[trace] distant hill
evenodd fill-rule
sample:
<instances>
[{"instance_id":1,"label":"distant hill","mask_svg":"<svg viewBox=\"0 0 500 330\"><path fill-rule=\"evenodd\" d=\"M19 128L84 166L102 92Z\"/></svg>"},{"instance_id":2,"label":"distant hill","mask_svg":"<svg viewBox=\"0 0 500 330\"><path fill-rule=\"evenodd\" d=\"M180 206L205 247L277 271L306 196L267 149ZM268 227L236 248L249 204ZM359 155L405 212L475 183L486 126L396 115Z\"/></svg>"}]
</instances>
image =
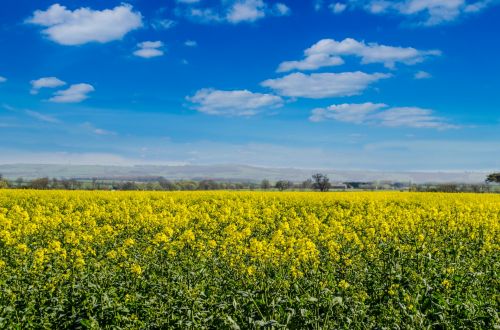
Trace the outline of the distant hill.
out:
<instances>
[{"instance_id":1,"label":"distant hill","mask_svg":"<svg viewBox=\"0 0 500 330\"><path fill-rule=\"evenodd\" d=\"M27 164L26 164L9 164L0 166L0 174L9 179L21 178L30 179L39 177L72 178L102 178L126 180L131 180L136 178L155 177L161 176L171 180L186 180L190 179L197 180L208 179L234 181L259 181L265 178L272 181L281 180L288 180L296 182L302 181L308 178L314 173L320 172L325 173L335 182L355 181L391 181L419 183L431 182L436 183L450 182L471 183L484 182L487 173L483 172L393 172L371 171L322 170L287 168L270 168L241 165L188 165L170 166L148 165L124 166L80 165Z\"/></svg>"}]
</instances>

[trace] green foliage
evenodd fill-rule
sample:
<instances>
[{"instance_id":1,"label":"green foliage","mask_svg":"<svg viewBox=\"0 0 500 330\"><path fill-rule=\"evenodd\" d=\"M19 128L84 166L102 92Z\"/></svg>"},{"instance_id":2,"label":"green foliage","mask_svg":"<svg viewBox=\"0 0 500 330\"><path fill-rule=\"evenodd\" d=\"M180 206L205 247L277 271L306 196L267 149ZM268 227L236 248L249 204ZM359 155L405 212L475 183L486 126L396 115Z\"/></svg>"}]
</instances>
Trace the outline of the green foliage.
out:
<instances>
[{"instance_id":1,"label":"green foliage","mask_svg":"<svg viewBox=\"0 0 500 330\"><path fill-rule=\"evenodd\" d=\"M500 172L496 172L498 173L493 173L488 175L486 179L486 182L499 183L500 183Z\"/></svg>"}]
</instances>

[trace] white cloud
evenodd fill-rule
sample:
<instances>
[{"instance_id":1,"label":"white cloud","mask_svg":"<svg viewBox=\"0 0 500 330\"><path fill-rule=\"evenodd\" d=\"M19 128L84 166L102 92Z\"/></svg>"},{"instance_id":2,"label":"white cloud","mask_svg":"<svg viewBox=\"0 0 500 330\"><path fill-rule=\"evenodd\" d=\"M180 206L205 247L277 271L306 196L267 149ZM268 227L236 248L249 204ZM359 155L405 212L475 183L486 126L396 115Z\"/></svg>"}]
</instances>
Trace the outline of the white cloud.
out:
<instances>
[{"instance_id":1,"label":"white cloud","mask_svg":"<svg viewBox=\"0 0 500 330\"><path fill-rule=\"evenodd\" d=\"M164 45L163 42L159 41L145 41L143 42L137 44L137 45L139 49L133 52L135 53L132 53L136 56L144 58L150 58L154 57L163 56L165 52L161 49Z\"/></svg>"},{"instance_id":2,"label":"white cloud","mask_svg":"<svg viewBox=\"0 0 500 330\"><path fill-rule=\"evenodd\" d=\"M344 64L344 60L340 57L336 56L330 56L327 54L315 54L308 56L303 60L299 61L286 61L281 63L278 68L276 72L286 72L294 70L302 70L300 71L309 70L315 70L322 67L336 66Z\"/></svg>"},{"instance_id":3,"label":"white cloud","mask_svg":"<svg viewBox=\"0 0 500 330\"><path fill-rule=\"evenodd\" d=\"M276 3L274 6L275 11L278 16L285 16L290 15L291 11L291 10L286 4L280 3Z\"/></svg>"},{"instance_id":4,"label":"white cloud","mask_svg":"<svg viewBox=\"0 0 500 330\"><path fill-rule=\"evenodd\" d=\"M197 42L193 40L186 40L184 44L186 46L191 47L195 47L197 46Z\"/></svg>"},{"instance_id":5,"label":"white cloud","mask_svg":"<svg viewBox=\"0 0 500 330\"><path fill-rule=\"evenodd\" d=\"M157 30L167 30L172 28L176 26L177 24L177 22L173 20L169 19L155 19L151 24L152 27Z\"/></svg>"},{"instance_id":6,"label":"white cloud","mask_svg":"<svg viewBox=\"0 0 500 330\"><path fill-rule=\"evenodd\" d=\"M253 93L247 90L235 90L229 91L210 89L201 89L195 93L195 95L186 99L193 103L194 107L197 111L212 115L237 116L251 116L267 109L281 107L284 101L278 96L270 94Z\"/></svg>"},{"instance_id":7,"label":"white cloud","mask_svg":"<svg viewBox=\"0 0 500 330\"><path fill-rule=\"evenodd\" d=\"M89 84L83 83L79 83L81 84L76 84L72 85L66 90L57 91L52 98L49 99L49 101L57 103L78 103L88 98L88 94L95 90L93 86Z\"/></svg>"},{"instance_id":8,"label":"white cloud","mask_svg":"<svg viewBox=\"0 0 500 330\"><path fill-rule=\"evenodd\" d=\"M356 0L350 2L354 6L359 6L372 13L377 14L389 14L393 13L409 17L419 25L428 26L432 26L454 21L465 15L472 13L476 13L496 4L499 1L489 0L476 1L458 0L399 0L395 1L377 0Z\"/></svg>"},{"instance_id":9,"label":"white cloud","mask_svg":"<svg viewBox=\"0 0 500 330\"><path fill-rule=\"evenodd\" d=\"M317 122L324 121L330 119L345 122L360 124L365 122L368 116L377 110L387 107L387 105L383 104L376 104L368 102L369 103L355 104L346 104L332 105L326 108L318 108L313 110L310 117L310 121Z\"/></svg>"},{"instance_id":10,"label":"white cloud","mask_svg":"<svg viewBox=\"0 0 500 330\"><path fill-rule=\"evenodd\" d=\"M264 17L265 17L265 3L261 0L238 0L231 6L227 14L227 20L232 23L249 22L253 22Z\"/></svg>"},{"instance_id":11,"label":"white cloud","mask_svg":"<svg viewBox=\"0 0 500 330\"><path fill-rule=\"evenodd\" d=\"M379 73L369 74L358 71L356 72L332 73L320 73L307 75L302 73L293 73L281 78L267 80L261 83L262 86L271 88L279 94L284 96L297 97L313 98L317 99L321 98L350 96L359 94L371 84L383 79L388 78L392 75Z\"/></svg>"},{"instance_id":12,"label":"white cloud","mask_svg":"<svg viewBox=\"0 0 500 330\"><path fill-rule=\"evenodd\" d=\"M38 112L29 110L26 110L25 113L29 116L41 121L51 123L60 123L60 119L59 121L57 118L47 115L42 114Z\"/></svg>"},{"instance_id":13,"label":"white cloud","mask_svg":"<svg viewBox=\"0 0 500 330\"><path fill-rule=\"evenodd\" d=\"M0 77L0 83L3 83L7 81L7 79L5 77L1 76Z\"/></svg>"},{"instance_id":14,"label":"white cloud","mask_svg":"<svg viewBox=\"0 0 500 330\"><path fill-rule=\"evenodd\" d=\"M277 71L282 72L294 70L314 70L322 67L343 64L341 56L352 56L361 57L361 64L378 63L382 63L389 68L393 68L396 63L402 63L408 65L413 65L422 62L429 57L442 55L439 50L420 50L410 47L398 47L382 45L375 43L367 43L350 38L347 38L341 41L337 41L333 39L323 39L304 51L305 59L298 61L287 61L280 64Z\"/></svg>"},{"instance_id":15,"label":"white cloud","mask_svg":"<svg viewBox=\"0 0 500 330\"><path fill-rule=\"evenodd\" d=\"M347 5L345 3L341 3L337 2L338 3L331 3L329 7L333 13L338 14L343 12L347 9Z\"/></svg>"},{"instance_id":16,"label":"white cloud","mask_svg":"<svg viewBox=\"0 0 500 330\"><path fill-rule=\"evenodd\" d=\"M415 73L414 78L418 80L425 79L433 78L431 77L433 76L429 73L425 71L419 71Z\"/></svg>"},{"instance_id":17,"label":"white cloud","mask_svg":"<svg viewBox=\"0 0 500 330\"><path fill-rule=\"evenodd\" d=\"M378 14L383 13L389 9L393 3L389 1L381 0L371 0L373 1L369 1L365 6L365 9L370 12L374 14Z\"/></svg>"},{"instance_id":18,"label":"white cloud","mask_svg":"<svg viewBox=\"0 0 500 330\"><path fill-rule=\"evenodd\" d=\"M190 8L187 12L187 17L193 20L204 23L209 23L220 22L224 21L224 19L218 12L213 9L209 8L199 9L201 8Z\"/></svg>"},{"instance_id":19,"label":"white cloud","mask_svg":"<svg viewBox=\"0 0 500 330\"><path fill-rule=\"evenodd\" d=\"M53 41L63 45L78 45L93 42L105 43L110 41L122 39L127 33L142 26L142 17L140 13L134 12L132 6L127 4L123 4L112 9L106 9L101 11L88 8L80 8L72 11L59 4L54 4L45 11L39 10L35 11L32 17L26 22L45 27L41 32Z\"/></svg>"},{"instance_id":20,"label":"white cloud","mask_svg":"<svg viewBox=\"0 0 500 330\"><path fill-rule=\"evenodd\" d=\"M447 123L444 119L434 115L432 110L415 107L394 107L390 108L388 105L380 103L376 104L368 102L360 104L344 104L332 105L326 108L318 108L313 110L309 119L314 122L329 120L358 124L366 124L390 127L432 128L437 129L445 129L458 128L458 126Z\"/></svg>"},{"instance_id":21,"label":"white cloud","mask_svg":"<svg viewBox=\"0 0 500 330\"><path fill-rule=\"evenodd\" d=\"M159 41L143 41L145 42L138 43L138 47L143 48L159 48L163 46L163 42Z\"/></svg>"},{"instance_id":22,"label":"white cloud","mask_svg":"<svg viewBox=\"0 0 500 330\"><path fill-rule=\"evenodd\" d=\"M286 4L279 2L270 5L264 0L220 0L213 3L209 6L196 5L202 2L181 2L183 4L177 7L176 11L178 15L184 16L194 21L204 23L229 23L233 24L246 23L252 23L269 16L285 16L290 14L291 10Z\"/></svg>"},{"instance_id":23,"label":"white cloud","mask_svg":"<svg viewBox=\"0 0 500 330\"><path fill-rule=\"evenodd\" d=\"M32 86L30 93L34 95L38 93L40 89L45 88L54 88L58 87L63 86L67 83L55 77L44 77L34 80L30 82Z\"/></svg>"},{"instance_id":24,"label":"white cloud","mask_svg":"<svg viewBox=\"0 0 500 330\"><path fill-rule=\"evenodd\" d=\"M493 0L487 0L483 1L478 1L474 3L469 4L464 8L464 12L467 13L474 13L479 12L486 8L493 3Z\"/></svg>"}]
</instances>

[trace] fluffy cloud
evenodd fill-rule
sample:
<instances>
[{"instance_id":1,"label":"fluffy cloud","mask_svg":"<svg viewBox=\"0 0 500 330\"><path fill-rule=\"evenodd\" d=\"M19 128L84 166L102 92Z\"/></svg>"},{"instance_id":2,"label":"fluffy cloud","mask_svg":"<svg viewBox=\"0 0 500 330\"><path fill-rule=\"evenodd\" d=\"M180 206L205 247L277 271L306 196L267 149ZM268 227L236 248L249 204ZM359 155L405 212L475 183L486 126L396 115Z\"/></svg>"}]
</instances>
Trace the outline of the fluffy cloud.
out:
<instances>
[{"instance_id":1,"label":"fluffy cloud","mask_svg":"<svg viewBox=\"0 0 500 330\"><path fill-rule=\"evenodd\" d=\"M247 22L253 22L261 18L265 17L265 3L261 0L242 0L234 3L230 8L227 14L227 20L232 23Z\"/></svg>"},{"instance_id":2,"label":"fluffy cloud","mask_svg":"<svg viewBox=\"0 0 500 330\"><path fill-rule=\"evenodd\" d=\"M30 93L34 95L38 93L40 89L45 88L54 88L62 86L66 84L67 83L55 77L44 77L34 80L30 82L32 86Z\"/></svg>"},{"instance_id":3,"label":"fluffy cloud","mask_svg":"<svg viewBox=\"0 0 500 330\"><path fill-rule=\"evenodd\" d=\"M356 7L360 7L374 14L399 14L410 18L415 21L418 25L429 26L437 25L453 21L465 15L472 13L476 13L485 9L497 3L497 1L491 0L472 1L462 0L399 0L395 1L379 0L355 0L350 3Z\"/></svg>"},{"instance_id":4,"label":"fluffy cloud","mask_svg":"<svg viewBox=\"0 0 500 330\"><path fill-rule=\"evenodd\" d=\"M251 23L261 19L267 16L283 16L288 15L292 12L289 7L282 3L275 3L272 7L263 0L233 0L231 1L223 0L217 5L210 7L193 6L199 3L199 1L191 1L177 1L184 5L177 8L177 14L186 16L195 21L205 23L223 23L225 22L234 24L245 23Z\"/></svg>"},{"instance_id":5,"label":"fluffy cloud","mask_svg":"<svg viewBox=\"0 0 500 330\"><path fill-rule=\"evenodd\" d=\"M344 104L332 105L326 108L318 108L313 110L310 117L310 121L317 122L331 120L357 124L367 124L391 127L431 128L438 129L444 129L457 128L457 126L449 124L442 118L435 116L432 110L415 107L394 107L390 108L388 105L380 103L376 104L371 102L359 104Z\"/></svg>"},{"instance_id":6,"label":"fluffy cloud","mask_svg":"<svg viewBox=\"0 0 500 330\"><path fill-rule=\"evenodd\" d=\"M55 92L53 97L48 100L56 103L78 103L88 98L88 94L95 90L93 86L89 84L83 83L71 85L68 89Z\"/></svg>"},{"instance_id":7,"label":"fluffy cloud","mask_svg":"<svg viewBox=\"0 0 500 330\"><path fill-rule=\"evenodd\" d=\"M101 11L88 8L80 8L72 11L59 4L54 4L45 11L39 10L35 11L32 17L26 22L45 27L42 31L49 39L63 45L78 45L93 42L105 43L115 40L121 39L129 32L142 26L142 17L140 13L134 12L132 6L127 4L123 4L112 9L106 9Z\"/></svg>"},{"instance_id":8,"label":"fluffy cloud","mask_svg":"<svg viewBox=\"0 0 500 330\"><path fill-rule=\"evenodd\" d=\"M3 83L7 81L7 79L5 77L1 76L0 77L0 83Z\"/></svg>"},{"instance_id":9,"label":"fluffy cloud","mask_svg":"<svg viewBox=\"0 0 500 330\"><path fill-rule=\"evenodd\" d=\"M283 16L290 15L291 11L291 9L286 5L282 3L276 3L274 6L274 10L277 16Z\"/></svg>"},{"instance_id":10,"label":"fluffy cloud","mask_svg":"<svg viewBox=\"0 0 500 330\"><path fill-rule=\"evenodd\" d=\"M304 51L305 59L298 61L288 61L281 63L277 70L279 72L284 72L294 70L314 70L323 67L343 64L342 56L355 56L361 58L361 64L377 63L381 63L389 68L393 68L396 63L402 63L408 65L413 65L422 62L428 57L441 55L440 50L420 50L410 47L398 47L382 45L375 43L367 43L350 38L347 38L341 41L337 41L333 39L323 39Z\"/></svg>"},{"instance_id":11,"label":"fluffy cloud","mask_svg":"<svg viewBox=\"0 0 500 330\"><path fill-rule=\"evenodd\" d=\"M293 73L281 78L267 80L261 83L262 86L268 87L276 91L280 95L293 97L316 98L314 99L333 97L351 96L359 94L371 84L383 79L388 78L392 75L379 73L369 74L357 71L358 72L330 73L320 73L307 75L302 73Z\"/></svg>"},{"instance_id":12,"label":"fluffy cloud","mask_svg":"<svg viewBox=\"0 0 500 330\"><path fill-rule=\"evenodd\" d=\"M135 53L132 53L136 56L144 58L150 58L154 57L163 56L165 52L161 49L164 45L163 42L159 41L147 41L137 44L137 45L139 49L133 52Z\"/></svg>"},{"instance_id":13,"label":"fluffy cloud","mask_svg":"<svg viewBox=\"0 0 500 330\"><path fill-rule=\"evenodd\" d=\"M237 116L251 116L267 109L279 107L283 105L283 100L278 96L270 94L253 93L247 90L235 90L229 91L210 89L201 89L194 94L196 95L186 98L192 103L197 111L212 115Z\"/></svg>"},{"instance_id":14,"label":"fluffy cloud","mask_svg":"<svg viewBox=\"0 0 500 330\"><path fill-rule=\"evenodd\" d=\"M195 47L197 46L197 42L193 40L186 40L184 44L185 46L190 47Z\"/></svg>"},{"instance_id":15,"label":"fluffy cloud","mask_svg":"<svg viewBox=\"0 0 500 330\"><path fill-rule=\"evenodd\" d=\"M281 63L278 68L276 72L286 72L294 70L302 70L300 71L309 70L315 70L322 67L336 66L344 64L344 60L338 56L331 56L327 54L314 54L307 56L304 60L296 61L286 61Z\"/></svg>"},{"instance_id":16,"label":"fluffy cloud","mask_svg":"<svg viewBox=\"0 0 500 330\"><path fill-rule=\"evenodd\" d=\"M432 78L432 75L429 73L425 71L419 71L415 73L414 78L418 80L427 79Z\"/></svg>"},{"instance_id":17,"label":"fluffy cloud","mask_svg":"<svg viewBox=\"0 0 500 330\"><path fill-rule=\"evenodd\" d=\"M360 104L346 104L332 105L326 108L318 108L313 110L309 120L316 122L322 121L330 119L345 122L360 124L366 121L368 116L372 114L373 112L388 106L385 104L364 103Z\"/></svg>"},{"instance_id":18,"label":"fluffy cloud","mask_svg":"<svg viewBox=\"0 0 500 330\"><path fill-rule=\"evenodd\" d=\"M329 7L333 13L338 14L343 12L347 9L347 5L343 3L338 3L339 2L335 3L331 3Z\"/></svg>"}]
</instances>

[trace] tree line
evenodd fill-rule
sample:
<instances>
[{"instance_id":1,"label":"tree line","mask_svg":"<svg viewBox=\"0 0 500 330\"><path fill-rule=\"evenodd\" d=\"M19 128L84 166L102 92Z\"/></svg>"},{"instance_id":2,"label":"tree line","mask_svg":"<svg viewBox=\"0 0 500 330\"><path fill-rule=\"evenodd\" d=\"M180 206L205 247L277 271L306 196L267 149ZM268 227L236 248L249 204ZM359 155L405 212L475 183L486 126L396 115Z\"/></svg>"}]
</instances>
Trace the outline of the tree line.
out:
<instances>
[{"instance_id":1,"label":"tree line","mask_svg":"<svg viewBox=\"0 0 500 330\"><path fill-rule=\"evenodd\" d=\"M280 180L272 182L266 178L259 183L253 182L239 182L212 180L182 180L174 181L161 177L144 178L136 180L114 180L93 178L89 179L76 179L38 178L30 180L19 178L15 180L7 180L0 175L0 188L50 190L120 190L131 191L135 190L154 191L183 191L206 190L275 190L279 191L292 190L312 190L324 192L334 189L341 190L351 189L366 190L406 190L418 192L499 192L499 186L490 184L500 183L500 172L488 175L484 184L457 184L453 183L439 184L411 184L364 182L346 182L338 186L333 186L327 175L319 173L314 174L308 179L301 182L293 182L289 180Z\"/></svg>"},{"instance_id":2,"label":"tree line","mask_svg":"<svg viewBox=\"0 0 500 330\"><path fill-rule=\"evenodd\" d=\"M61 179L44 177L28 180L21 178L14 180L7 180L0 175L0 188L23 189L52 190L121 190L130 191L135 190L158 191L227 190L309 190L328 191L331 185L327 176L323 174L314 174L311 178L299 183L286 180L279 180L273 183L266 179L262 180L260 183L252 182L238 182L211 180L186 180L172 181L162 177L139 180L110 180L94 178L92 179Z\"/></svg>"}]
</instances>

